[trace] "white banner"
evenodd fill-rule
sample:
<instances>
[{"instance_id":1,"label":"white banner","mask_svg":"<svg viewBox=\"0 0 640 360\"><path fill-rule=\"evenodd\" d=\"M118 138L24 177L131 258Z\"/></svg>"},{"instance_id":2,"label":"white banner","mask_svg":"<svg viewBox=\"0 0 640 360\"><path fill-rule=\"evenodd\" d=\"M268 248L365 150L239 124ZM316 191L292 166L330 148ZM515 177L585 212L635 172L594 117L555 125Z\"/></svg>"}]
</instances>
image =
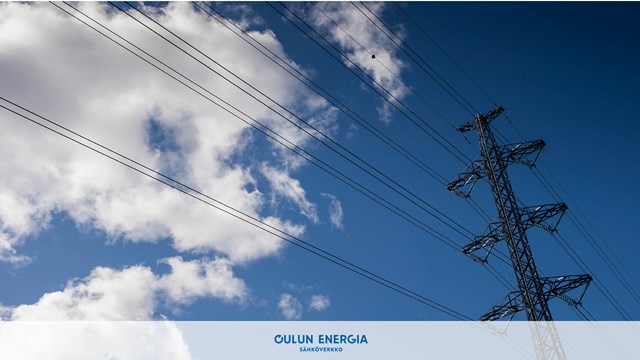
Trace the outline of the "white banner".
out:
<instances>
[{"instance_id":1,"label":"white banner","mask_svg":"<svg viewBox=\"0 0 640 360\"><path fill-rule=\"evenodd\" d=\"M93 321L55 322L19 321L15 322L0 322L0 359L14 360L93 359L195 359L199 360L218 359L386 359L489 359L493 360L536 359L536 355L532 333L539 333L550 345L552 337L559 339L560 350L551 348L544 351L563 351L569 359L640 359L640 322L570 322L540 323L537 329L527 322L497 323L463 322L242 322L178 322L166 321L144 322L99 322Z\"/></svg>"}]
</instances>

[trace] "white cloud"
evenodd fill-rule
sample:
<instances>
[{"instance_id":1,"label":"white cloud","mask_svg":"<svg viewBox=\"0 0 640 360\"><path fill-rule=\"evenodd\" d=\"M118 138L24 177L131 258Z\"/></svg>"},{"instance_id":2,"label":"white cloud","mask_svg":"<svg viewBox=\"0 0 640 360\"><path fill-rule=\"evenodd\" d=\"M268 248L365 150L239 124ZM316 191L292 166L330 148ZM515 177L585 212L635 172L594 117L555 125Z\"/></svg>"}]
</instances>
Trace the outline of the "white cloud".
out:
<instances>
[{"instance_id":1,"label":"white cloud","mask_svg":"<svg viewBox=\"0 0 640 360\"><path fill-rule=\"evenodd\" d=\"M171 273L158 279L158 285L167 295L169 300L181 304L188 304L200 297L212 297L221 299L228 302L236 301L241 303L246 299L248 291L244 282L234 276L229 260L219 258L212 261L204 260L184 261L179 257L172 257L161 261L171 266Z\"/></svg>"},{"instance_id":2,"label":"white cloud","mask_svg":"<svg viewBox=\"0 0 640 360\"><path fill-rule=\"evenodd\" d=\"M327 296L319 294L320 295L315 295L311 296L311 298L309 302L309 307L314 310L317 311L322 311L328 308L331 304L330 300Z\"/></svg>"},{"instance_id":3,"label":"white cloud","mask_svg":"<svg viewBox=\"0 0 640 360\"><path fill-rule=\"evenodd\" d=\"M205 259L186 261L179 257L173 257L160 261L171 266L171 271L163 275L155 275L149 267L138 265L118 270L105 267L96 267L86 278L69 282L63 290L44 294L35 304L21 305L11 308L4 307L1 312L5 320L91 320L95 321L108 320L151 320L156 317L155 310L162 298L170 305L175 306L186 304L203 297L215 298L228 302L243 303L248 295L245 283L234 276L228 260L222 259L209 260Z\"/></svg>"},{"instance_id":4,"label":"white cloud","mask_svg":"<svg viewBox=\"0 0 640 360\"><path fill-rule=\"evenodd\" d=\"M249 127L48 4L1 3L0 13L0 93L25 106L143 163L169 173L202 192L297 236L302 234L304 226L270 215L261 191L248 191L246 185L256 183L246 165L232 162L233 156L248 146ZM4 159L0 164L0 259L17 262L26 260L18 251L26 238L46 228L53 212L67 213L79 226L88 226L103 231L111 237L136 242L155 242L169 238L178 251L215 252L235 263L249 261L276 253L282 248L282 241L161 185L48 132L35 127L4 111L0 111L0 155ZM311 116L320 127L331 129L333 118L325 114L325 104L310 94L296 81L216 22L183 3L170 3L161 11L155 11L153 16L279 102L290 107L315 104ZM185 56L126 16L101 3L79 3L79 7L100 21L226 99L249 114L291 135L298 144L304 145L308 140L283 120ZM271 166L269 172L278 193L291 199L311 221L317 222L316 206L308 201L299 182ZM252 32L269 48L286 57L286 53L272 31ZM150 142L154 137L149 132L151 121L173 146L166 148Z\"/></svg>"},{"instance_id":5,"label":"white cloud","mask_svg":"<svg viewBox=\"0 0 640 360\"><path fill-rule=\"evenodd\" d=\"M320 30L329 36L350 59L390 93L383 92L389 101L394 101L393 98L401 99L408 93L408 89L396 78L408 65L398 57L398 50L397 46L349 2L321 2L316 4L322 11L310 6L308 10L312 21ZM379 116L383 122L390 122L391 109L389 104L385 102L378 106ZM373 13L380 17L387 5L380 2L376 3L372 2L366 4ZM361 5L359 5L363 12L375 21L374 17ZM341 29L325 16L323 12L340 25ZM345 60L346 65L353 66L349 61ZM376 58L372 59L372 53Z\"/></svg>"},{"instance_id":6,"label":"white cloud","mask_svg":"<svg viewBox=\"0 0 640 360\"><path fill-rule=\"evenodd\" d=\"M321 195L329 199L330 203L329 204L329 217L332 227L338 229L343 229L343 221L344 215L342 207L340 200L331 194L323 193Z\"/></svg>"},{"instance_id":7,"label":"white cloud","mask_svg":"<svg viewBox=\"0 0 640 360\"><path fill-rule=\"evenodd\" d=\"M292 202L299 209L300 213L316 224L319 220L317 213L317 206L306 198L306 193L301 185L299 180L293 178L286 172L276 170L275 168L264 165L260 168L262 173L267 179L275 195L286 199Z\"/></svg>"},{"instance_id":8,"label":"white cloud","mask_svg":"<svg viewBox=\"0 0 640 360\"><path fill-rule=\"evenodd\" d=\"M290 294L285 293L281 295L278 305L278 308L281 312L285 319L290 320L298 320L302 318L303 309L302 305L299 300Z\"/></svg>"}]
</instances>

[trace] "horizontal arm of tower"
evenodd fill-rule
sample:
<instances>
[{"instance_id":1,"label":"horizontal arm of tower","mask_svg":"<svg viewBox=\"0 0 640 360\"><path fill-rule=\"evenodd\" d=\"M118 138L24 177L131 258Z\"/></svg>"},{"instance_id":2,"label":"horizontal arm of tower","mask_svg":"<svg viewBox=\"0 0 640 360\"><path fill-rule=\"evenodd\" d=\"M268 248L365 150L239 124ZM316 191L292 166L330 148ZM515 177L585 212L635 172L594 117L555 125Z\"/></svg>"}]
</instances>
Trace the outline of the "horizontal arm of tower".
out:
<instances>
[{"instance_id":1,"label":"horizontal arm of tower","mask_svg":"<svg viewBox=\"0 0 640 360\"><path fill-rule=\"evenodd\" d=\"M592 279L591 275L587 274L581 275L572 275L541 278L541 281L543 285L545 295L549 300L556 297L560 298L569 304L575 306L580 304ZM572 298L566 295L567 293L584 286L584 287L577 297Z\"/></svg>"},{"instance_id":2,"label":"horizontal arm of tower","mask_svg":"<svg viewBox=\"0 0 640 360\"><path fill-rule=\"evenodd\" d=\"M466 167L464 171L460 173L456 179L452 181L447 184L447 189L452 192L464 198L468 198L470 194L478 180L479 180L485 176L484 164L482 160L475 160ZM465 187L468 190L464 191Z\"/></svg>"},{"instance_id":3,"label":"horizontal arm of tower","mask_svg":"<svg viewBox=\"0 0 640 360\"><path fill-rule=\"evenodd\" d=\"M504 112L504 108L501 106L497 106L496 108L490 111L485 114L479 114L475 116L480 118L483 123L488 124ZM469 131L473 130L477 128L477 124L474 120L474 122L470 122L462 125L457 128L458 131L463 133Z\"/></svg>"},{"instance_id":4,"label":"horizontal arm of tower","mask_svg":"<svg viewBox=\"0 0 640 360\"><path fill-rule=\"evenodd\" d=\"M499 304L492 307L492 309L480 317L480 321L493 321L512 316L516 313L520 311L525 310L521 300L520 291L514 291L509 293L503 298Z\"/></svg>"},{"instance_id":5,"label":"horizontal arm of tower","mask_svg":"<svg viewBox=\"0 0 640 360\"><path fill-rule=\"evenodd\" d=\"M487 256L488 258L490 252L494 245L502 239L502 222L491 222L487 227L488 230L484 234L479 236L475 236L473 242L463 247L462 250L465 255L469 256L473 259L482 263L486 262ZM472 256L473 253L482 249L488 249L487 255L483 258L476 256Z\"/></svg>"},{"instance_id":6,"label":"horizontal arm of tower","mask_svg":"<svg viewBox=\"0 0 640 360\"><path fill-rule=\"evenodd\" d=\"M507 166L513 163L519 163L530 167L534 166L545 144L543 140L536 140L515 144L503 145L493 157L500 157ZM447 189L452 192L464 198L470 197L470 194L478 181L486 176L486 170L484 160L473 160L455 179L447 184Z\"/></svg>"},{"instance_id":7,"label":"horizontal arm of tower","mask_svg":"<svg viewBox=\"0 0 640 360\"><path fill-rule=\"evenodd\" d=\"M566 204L561 203L557 204L549 204L530 207L520 208L520 217L525 229L537 226L552 233L556 231L562 217L567 209ZM501 222L492 222L487 227L484 234L474 237L474 241L462 248L463 253L475 260L482 263L486 262L489 255L496 243L504 239L503 230L503 226ZM485 257L471 255L473 253L483 249L488 251Z\"/></svg>"},{"instance_id":8,"label":"horizontal arm of tower","mask_svg":"<svg viewBox=\"0 0 640 360\"><path fill-rule=\"evenodd\" d=\"M507 165L511 163L518 163L530 167L534 166L542 151L546 145L544 141L539 139L539 140L528 141L515 144L502 145L501 157L506 161Z\"/></svg>"},{"instance_id":9,"label":"horizontal arm of tower","mask_svg":"<svg viewBox=\"0 0 640 360\"><path fill-rule=\"evenodd\" d=\"M556 204L549 204L537 206L521 208L521 218L526 227L529 228L533 226L537 226L551 233L555 232L564 214L568 208L566 204L562 203Z\"/></svg>"}]
</instances>

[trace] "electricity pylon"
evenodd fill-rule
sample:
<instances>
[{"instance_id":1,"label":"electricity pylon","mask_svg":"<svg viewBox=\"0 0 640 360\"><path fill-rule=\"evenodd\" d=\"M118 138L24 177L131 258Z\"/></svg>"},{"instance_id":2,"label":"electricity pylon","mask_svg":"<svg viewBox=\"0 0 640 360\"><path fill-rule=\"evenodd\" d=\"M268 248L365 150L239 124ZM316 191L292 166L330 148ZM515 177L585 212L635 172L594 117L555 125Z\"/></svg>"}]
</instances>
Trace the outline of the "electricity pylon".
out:
<instances>
[{"instance_id":1,"label":"electricity pylon","mask_svg":"<svg viewBox=\"0 0 640 360\"><path fill-rule=\"evenodd\" d=\"M527 230L533 226L537 226L554 233L567 207L564 203L527 207L520 206L512 188L507 169L510 164L517 163L533 167L545 145L544 141L538 140L512 144L499 144L489 124L505 110L499 106L485 114L477 114L474 121L463 125L457 129L461 132L477 130L480 149L480 159L474 161L454 180L447 185L447 189L465 198L469 197L471 191L479 180L486 179L489 183L498 214L498 220L489 224L485 233L475 237L474 241L463 248L463 252L476 261L483 263L488 261L488 257L496 244L502 241L506 243L517 283L517 290L508 293L501 302L479 318L483 321L492 321L507 317L511 318L517 313L524 310L531 326L532 334L536 355L539 360L567 359L559 339L548 304L549 299L558 297L573 306L579 305L592 278L589 274L554 277L541 277L536 267L527 236ZM566 293L581 287L585 287L577 299L571 298ZM486 251L486 256L476 255L481 251Z\"/></svg>"}]
</instances>

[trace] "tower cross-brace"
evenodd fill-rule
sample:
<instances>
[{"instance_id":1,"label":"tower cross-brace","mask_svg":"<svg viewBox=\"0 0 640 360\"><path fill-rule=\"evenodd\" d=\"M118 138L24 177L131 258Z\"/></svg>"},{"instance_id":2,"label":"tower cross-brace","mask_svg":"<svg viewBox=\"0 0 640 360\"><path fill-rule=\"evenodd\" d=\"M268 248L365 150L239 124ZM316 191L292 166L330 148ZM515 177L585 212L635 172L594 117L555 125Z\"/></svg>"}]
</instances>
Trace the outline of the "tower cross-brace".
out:
<instances>
[{"instance_id":1,"label":"tower cross-brace","mask_svg":"<svg viewBox=\"0 0 640 360\"><path fill-rule=\"evenodd\" d=\"M477 114L474 121L461 126L457 129L462 132L477 130L480 149L480 159L474 161L453 181L448 184L447 188L458 195L467 197L479 179L486 179L489 183L498 215L498 221L489 224L487 233L476 237L475 241L463 248L463 252L478 262L486 262L489 254L497 242L504 241L508 247L510 260L516 277L517 290L507 294L501 303L495 306L479 319L490 321L513 315L518 312L524 310L529 321L536 325L532 328L535 349L538 359L567 359L556 331L551 322L553 318L547 302L554 297L559 297L573 306L580 304L585 290L591 280L591 275L578 275L555 277L541 277L537 269L527 236L527 230L532 226L539 226L547 231L554 232L560 219L568 207L564 204L554 204L535 207L520 207L509 178L507 168L511 163L518 163L533 167L545 144L543 140L539 140L507 145L499 144L489 124L505 110L499 106L485 114ZM583 286L584 288L578 299L569 298L565 293ZM473 253L481 250L487 250L487 256L483 258ZM547 223L554 218L558 219L553 223Z\"/></svg>"}]
</instances>

